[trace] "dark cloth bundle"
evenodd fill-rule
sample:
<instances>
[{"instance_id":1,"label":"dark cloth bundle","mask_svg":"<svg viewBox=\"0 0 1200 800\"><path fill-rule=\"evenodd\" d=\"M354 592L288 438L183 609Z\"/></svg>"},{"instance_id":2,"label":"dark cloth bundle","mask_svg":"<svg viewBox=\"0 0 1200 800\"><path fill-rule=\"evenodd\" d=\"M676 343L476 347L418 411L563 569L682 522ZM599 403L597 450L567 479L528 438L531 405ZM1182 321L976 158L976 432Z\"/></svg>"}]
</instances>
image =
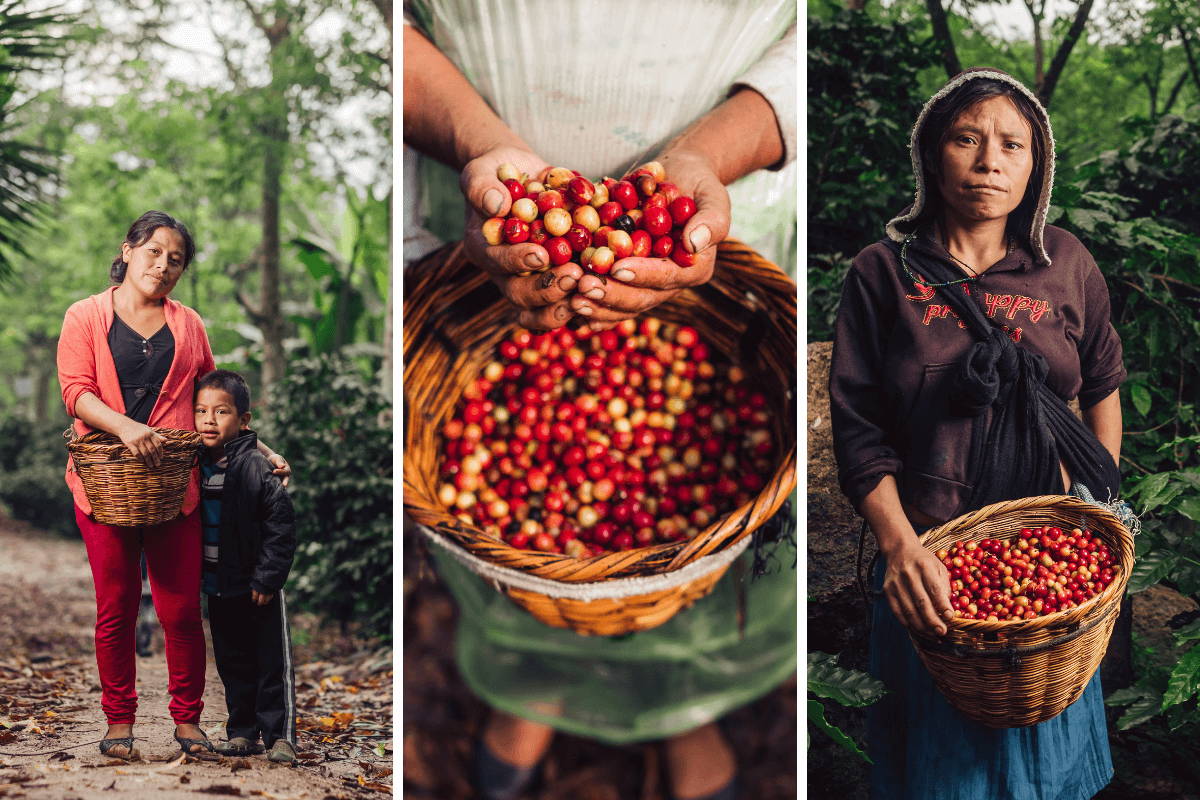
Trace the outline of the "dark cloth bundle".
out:
<instances>
[{"instance_id":1,"label":"dark cloth bundle","mask_svg":"<svg viewBox=\"0 0 1200 800\"><path fill-rule=\"evenodd\" d=\"M972 465L973 487L965 512L999 501L1063 492L1059 461L1064 462L1072 481L1087 486L1097 501L1110 503L1118 496L1120 473L1110 453L1058 395L1046 385L1047 366L1043 356L1018 345L986 315L979 301L956 285L935 287L977 339L958 365L951 397L952 409L964 416L977 416L991 408L992 416L978 463ZM963 278L961 273L945 262L907 248L904 257L912 271L937 284ZM901 245L888 241L888 245L900 257Z\"/></svg>"}]
</instances>

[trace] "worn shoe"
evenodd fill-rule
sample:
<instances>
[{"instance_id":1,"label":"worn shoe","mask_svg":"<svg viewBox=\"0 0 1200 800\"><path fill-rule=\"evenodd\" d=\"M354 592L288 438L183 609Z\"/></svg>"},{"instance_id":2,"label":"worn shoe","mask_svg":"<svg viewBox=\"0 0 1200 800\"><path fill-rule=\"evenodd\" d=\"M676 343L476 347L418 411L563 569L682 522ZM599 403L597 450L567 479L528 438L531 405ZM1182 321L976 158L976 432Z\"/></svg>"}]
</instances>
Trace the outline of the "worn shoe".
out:
<instances>
[{"instance_id":1,"label":"worn shoe","mask_svg":"<svg viewBox=\"0 0 1200 800\"><path fill-rule=\"evenodd\" d=\"M296 753L291 743L284 739L278 739L272 746L268 754L268 760L276 763L293 764L298 760Z\"/></svg>"},{"instance_id":2,"label":"worn shoe","mask_svg":"<svg viewBox=\"0 0 1200 800\"><path fill-rule=\"evenodd\" d=\"M177 734L173 737L179 745L182 752L187 755L197 755L206 750L211 753L216 753L215 749L212 743L205 734L201 730L202 738L191 738L181 737ZM196 751L191 749L197 745L203 749Z\"/></svg>"},{"instance_id":3,"label":"worn shoe","mask_svg":"<svg viewBox=\"0 0 1200 800\"><path fill-rule=\"evenodd\" d=\"M481 800L517 800L533 785L539 776L541 763L528 767L519 767L502 760L489 749L481 739L476 740L473 763L473 782Z\"/></svg>"},{"instance_id":4,"label":"worn shoe","mask_svg":"<svg viewBox=\"0 0 1200 800\"><path fill-rule=\"evenodd\" d=\"M100 740L99 750L102 755L126 761L132 761L139 757L138 753L134 748L134 743L135 737L131 736L125 737L117 737ZM126 750L125 754L109 752L116 747L124 747Z\"/></svg>"},{"instance_id":5,"label":"worn shoe","mask_svg":"<svg viewBox=\"0 0 1200 800\"><path fill-rule=\"evenodd\" d=\"M217 752L222 755L231 756L247 756L257 754L262 752L262 748L255 742L246 737L234 737L223 744L217 746Z\"/></svg>"}]
</instances>

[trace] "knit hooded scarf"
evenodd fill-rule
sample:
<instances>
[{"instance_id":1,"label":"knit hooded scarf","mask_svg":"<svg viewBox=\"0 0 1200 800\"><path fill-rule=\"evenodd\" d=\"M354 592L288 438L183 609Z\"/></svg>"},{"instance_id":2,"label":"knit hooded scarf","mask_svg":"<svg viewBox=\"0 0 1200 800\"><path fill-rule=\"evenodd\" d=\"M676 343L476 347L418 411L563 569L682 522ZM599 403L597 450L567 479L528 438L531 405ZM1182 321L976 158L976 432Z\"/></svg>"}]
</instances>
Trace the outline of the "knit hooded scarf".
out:
<instances>
[{"instance_id":1,"label":"knit hooded scarf","mask_svg":"<svg viewBox=\"0 0 1200 800\"><path fill-rule=\"evenodd\" d=\"M1016 343L987 316L975 292L967 295L959 285L935 287L968 327L976 340L957 366L950 398L953 412L965 416L990 415L978 463L970 465L972 493L964 512L1000 501L1063 492L1059 461L1065 465L1074 483L1086 486L1099 501L1112 501L1118 496L1120 474L1112 457L1094 434L1045 383L1048 370L1044 357ZM1009 84L1032 101L1045 133L1041 185L1036 188L1036 203L1028 230L1009 231L1026 239L1035 261L1044 268L1052 267L1043 239L1054 173L1053 140L1048 116L1037 98L1017 80L999 70L974 69L958 74L928 101L918 118L911 136L911 152L916 188L913 204L887 224L885 242L911 271L936 284L964 278L963 272L924 248L909 248L905 246L922 226L933 221L930 211L930 191L920 149L920 135L931 109L954 90L972 80L991 79Z\"/></svg>"}]
</instances>

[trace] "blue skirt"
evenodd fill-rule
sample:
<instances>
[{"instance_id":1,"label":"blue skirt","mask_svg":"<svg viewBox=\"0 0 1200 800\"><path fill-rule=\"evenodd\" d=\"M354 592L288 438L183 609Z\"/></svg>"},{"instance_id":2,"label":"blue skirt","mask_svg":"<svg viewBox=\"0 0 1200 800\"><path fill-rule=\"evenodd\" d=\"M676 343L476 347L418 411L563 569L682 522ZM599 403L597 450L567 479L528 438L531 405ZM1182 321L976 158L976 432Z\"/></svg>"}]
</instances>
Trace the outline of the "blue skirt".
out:
<instances>
[{"instance_id":1,"label":"blue skirt","mask_svg":"<svg viewBox=\"0 0 1200 800\"><path fill-rule=\"evenodd\" d=\"M876 800L1086 800L1108 785L1113 773L1098 669L1079 699L1057 716L1034 726L1006 729L990 729L963 716L948 703L917 655L905 629L894 616L886 599L879 595L873 604L869 672L886 685L888 693L868 710L868 750L874 762L871 772L871 799ZM871 584L877 591L882 589L885 564L881 556Z\"/></svg>"}]
</instances>

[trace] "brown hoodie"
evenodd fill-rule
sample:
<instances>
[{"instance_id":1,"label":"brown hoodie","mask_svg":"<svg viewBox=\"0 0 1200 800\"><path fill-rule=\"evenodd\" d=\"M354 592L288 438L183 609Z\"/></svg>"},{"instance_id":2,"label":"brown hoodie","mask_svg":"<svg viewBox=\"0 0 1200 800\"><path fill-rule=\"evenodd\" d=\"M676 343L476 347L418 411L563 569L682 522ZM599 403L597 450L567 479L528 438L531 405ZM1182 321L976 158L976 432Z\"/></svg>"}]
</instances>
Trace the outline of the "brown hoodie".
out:
<instances>
[{"instance_id":1,"label":"brown hoodie","mask_svg":"<svg viewBox=\"0 0 1200 800\"><path fill-rule=\"evenodd\" d=\"M856 508L885 474L895 474L903 504L939 521L961 514L971 491L970 476L990 420L989 411L973 418L953 415L947 397L954 368L975 339L936 291L907 279L893 250L881 241L857 254L845 282L836 327L830 382L833 434L841 486ZM1044 179L1030 231L1016 247L973 282L955 288L973 294L1018 344L1044 356L1050 369L1045 383L1065 401L1076 397L1086 409L1116 390L1125 377L1120 340L1111 323L1108 289L1091 255L1073 234L1045 224L1053 173L1053 141L1045 111L1021 84L1001 71L975 70L957 76L928 101L913 130L912 148L916 193L913 206L887 224L887 235L894 241L904 241L924 207L926 195L917 140L930 106L957 85L977 78L993 78L1016 86L1037 104L1048 141ZM923 231L917 231L909 249L952 263L944 248Z\"/></svg>"}]
</instances>

